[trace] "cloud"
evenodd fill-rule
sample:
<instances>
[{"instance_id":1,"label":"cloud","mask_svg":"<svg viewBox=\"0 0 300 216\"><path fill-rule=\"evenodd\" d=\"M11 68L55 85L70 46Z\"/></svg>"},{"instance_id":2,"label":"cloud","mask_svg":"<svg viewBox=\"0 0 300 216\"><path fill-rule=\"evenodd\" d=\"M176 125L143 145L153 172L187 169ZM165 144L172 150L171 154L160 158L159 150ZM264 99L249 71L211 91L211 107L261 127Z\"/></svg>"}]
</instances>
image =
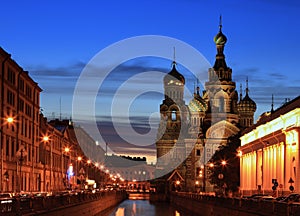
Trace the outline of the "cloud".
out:
<instances>
[{"instance_id":1,"label":"cloud","mask_svg":"<svg viewBox=\"0 0 300 216\"><path fill-rule=\"evenodd\" d=\"M32 66L28 68L30 72L31 75L41 79L50 78L50 79L55 78L55 79L60 78L74 78L78 77L82 69L84 68L85 64L86 63L80 62L76 62L67 66L62 66L54 68L43 65L40 65Z\"/></svg>"}]
</instances>

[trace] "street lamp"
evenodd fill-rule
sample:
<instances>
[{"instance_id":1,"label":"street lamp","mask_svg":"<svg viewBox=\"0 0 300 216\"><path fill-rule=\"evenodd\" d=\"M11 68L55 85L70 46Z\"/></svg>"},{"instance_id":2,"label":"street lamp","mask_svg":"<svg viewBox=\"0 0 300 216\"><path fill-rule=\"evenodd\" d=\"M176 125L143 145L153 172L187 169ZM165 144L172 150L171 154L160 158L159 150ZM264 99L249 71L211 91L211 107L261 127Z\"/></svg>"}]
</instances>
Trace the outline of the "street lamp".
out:
<instances>
[{"instance_id":1,"label":"street lamp","mask_svg":"<svg viewBox=\"0 0 300 216\"><path fill-rule=\"evenodd\" d=\"M2 139L2 130L3 126L1 123L0 132L0 148L1 160L1 164L0 179L0 191L2 191L2 174L4 169L3 168L3 149L2 142L3 144ZM5 119L5 122L9 124L13 123L14 120L13 117L9 117ZM7 173L7 172L8 171L4 172Z\"/></svg>"},{"instance_id":2,"label":"street lamp","mask_svg":"<svg viewBox=\"0 0 300 216\"><path fill-rule=\"evenodd\" d=\"M70 188L71 184L71 178L73 175L73 166L71 162L71 152L69 147L65 147L64 150L67 153L65 154L69 154L67 169L67 174L68 184L68 188Z\"/></svg>"},{"instance_id":3,"label":"street lamp","mask_svg":"<svg viewBox=\"0 0 300 216\"><path fill-rule=\"evenodd\" d=\"M86 170L87 175L87 179L89 179L89 165L91 164L91 160L87 160L87 172Z\"/></svg>"},{"instance_id":4,"label":"street lamp","mask_svg":"<svg viewBox=\"0 0 300 216\"><path fill-rule=\"evenodd\" d=\"M53 153L52 144L50 141L50 188L49 188L51 192L52 190L52 174L53 166L52 168L53 164ZM51 140L50 139L49 136L44 136L43 139L44 142L47 143Z\"/></svg>"}]
</instances>

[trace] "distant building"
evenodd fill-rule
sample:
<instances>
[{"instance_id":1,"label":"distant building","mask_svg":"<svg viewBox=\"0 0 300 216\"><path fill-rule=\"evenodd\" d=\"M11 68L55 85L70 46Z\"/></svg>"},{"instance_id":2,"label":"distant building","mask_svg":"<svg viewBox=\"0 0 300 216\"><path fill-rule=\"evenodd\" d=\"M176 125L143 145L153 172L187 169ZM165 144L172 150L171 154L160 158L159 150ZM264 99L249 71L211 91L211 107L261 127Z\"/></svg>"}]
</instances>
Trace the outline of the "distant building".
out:
<instances>
[{"instance_id":1,"label":"distant building","mask_svg":"<svg viewBox=\"0 0 300 216\"><path fill-rule=\"evenodd\" d=\"M111 175L114 176L118 174L126 181L129 182L140 182L147 181L154 178L155 165L150 165L146 163L146 158L144 157L137 157L123 156L111 155L107 155L105 162L105 166L109 169Z\"/></svg>"},{"instance_id":2,"label":"distant building","mask_svg":"<svg viewBox=\"0 0 300 216\"><path fill-rule=\"evenodd\" d=\"M188 191L195 190L195 186L196 182L203 182L203 176L197 171L206 166L208 161L220 145L226 145L229 137L236 134L242 129L246 128L252 125L256 106L255 102L249 97L248 82L246 88L246 95L242 97L242 88L239 99L236 89L236 84L232 79L232 69L226 65L224 52L224 47L227 41L226 37L222 32L222 26L220 22L219 32L214 38L217 50L214 66L208 70L208 80L205 84L205 88L202 95L199 86L197 86L194 93L194 97L187 106L184 100L184 88L186 84L184 76L177 70L175 60L173 63L171 71L163 79L165 97L160 106L160 113L161 117L157 137L156 147L157 151L157 175L161 176L175 169L177 169L184 180L184 189ZM203 190L211 190L211 187ZM207 181L205 185L209 186L207 179ZM204 173L205 177L208 174Z\"/></svg>"},{"instance_id":3,"label":"distant building","mask_svg":"<svg viewBox=\"0 0 300 216\"><path fill-rule=\"evenodd\" d=\"M300 133L300 96L286 103L281 107L274 111L264 113L255 124L243 132L241 139L241 146L239 149L241 153L240 164L240 189L242 194L246 195L260 192L263 193L268 193L276 195L293 191L300 192L300 159L299 155Z\"/></svg>"}]
</instances>

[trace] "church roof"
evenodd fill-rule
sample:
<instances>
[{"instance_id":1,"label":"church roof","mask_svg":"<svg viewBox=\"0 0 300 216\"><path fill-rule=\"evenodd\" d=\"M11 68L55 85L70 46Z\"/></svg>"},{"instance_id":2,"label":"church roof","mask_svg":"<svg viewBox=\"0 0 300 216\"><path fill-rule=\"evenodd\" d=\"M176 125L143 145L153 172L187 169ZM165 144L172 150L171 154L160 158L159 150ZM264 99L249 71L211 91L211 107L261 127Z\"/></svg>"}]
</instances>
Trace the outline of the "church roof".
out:
<instances>
[{"instance_id":1,"label":"church roof","mask_svg":"<svg viewBox=\"0 0 300 216\"><path fill-rule=\"evenodd\" d=\"M205 101L199 94L199 92L195 93L194 92L194 96L193 98L190 102L188 106L191 112L205 112L207 108L207 106Z\"/></svg>"},{"instance_id":2,"label":"church roof","mask_svg":"<svg viewBox=\"0 0 300 216\"><path fill-rule=\"evenodd\" d=\"M164 83L168 85L172 84L177 85L183 84L184 86L185 82L185 79L183 75L177 71L176 67L176 63L177 62L173 61L173 65L171 70L164 78ZM177 82L180 81L180 83Z\"/></svg>"}]
</instances>

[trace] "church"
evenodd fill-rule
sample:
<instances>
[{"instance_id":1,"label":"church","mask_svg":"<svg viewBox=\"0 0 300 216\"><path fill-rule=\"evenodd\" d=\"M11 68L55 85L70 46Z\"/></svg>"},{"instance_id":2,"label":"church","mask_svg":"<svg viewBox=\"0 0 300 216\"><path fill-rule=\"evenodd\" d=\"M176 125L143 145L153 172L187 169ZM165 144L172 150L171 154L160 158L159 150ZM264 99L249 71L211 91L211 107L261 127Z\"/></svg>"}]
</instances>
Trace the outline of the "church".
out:
<instances>
[{"instance_id":1,"label":"church","mask_svg":"<svg viewBox=\"0 0 300 216\"><path fill-rule=\"evenodd\" d=\"M242 95L242 86L239 95L236 89L236 84L232 79L232 69L228 67L225 60L224 49L227 39L222 30L222 24L220 20L219 31L214 38L214 42L216 45L217 53L213 67L208 69L208 79L205 83L205 88L201 93L198 85L195 89L193 98L187 105L184 99L184 88L188 83L185 82L185 78L177 69L175 60L173 61L171 71L163 78L164 92L164 98L160 106L160 122L158 131L156 144L157 156L157 176L173 173L171 176L176 176L177 180L173 178L174 183L181 181L183 186L186 191L194 191L196 186L202 182L201 188L205 191L211 191L212 187L205 178L207 174L205 170L208 161L220 145L226 145L229 137L252 125L256 108L256 103L249 97L248 80L245 91L245 96ZM177 175L173 175L175 171Z\"/></svg>"}]
</instances>

